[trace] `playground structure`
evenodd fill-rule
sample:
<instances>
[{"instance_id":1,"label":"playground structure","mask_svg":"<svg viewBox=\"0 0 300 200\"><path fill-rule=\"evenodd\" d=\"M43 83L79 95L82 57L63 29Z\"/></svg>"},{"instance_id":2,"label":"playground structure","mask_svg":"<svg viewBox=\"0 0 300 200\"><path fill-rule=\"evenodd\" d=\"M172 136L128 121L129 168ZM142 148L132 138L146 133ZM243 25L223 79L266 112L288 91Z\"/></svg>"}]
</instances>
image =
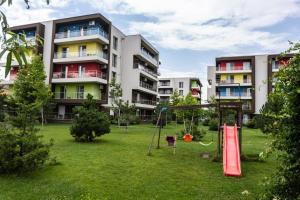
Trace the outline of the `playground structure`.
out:
<instances>
[{"instance_id":1,"label":"playground structure","mask_svg":"<svg viewBox=\"0 0 300 200\"><path fill-rule=\"evenodd\" d=\"M162 114L172 110L190 110L202 108L208 108L213 107L217 109L218 113L218 133L217 156L219 158L221 158L221 152L223 148L223 153L222 155L223 159L223 163L224 175L231 176L240 176L241 174L240 158L241 154L242 146L242 102L221 102L219 101L215 104L203 104L197 105L175 106L163 107L159 112L157 121L150 145L149 146L147 155L151 155L154 144L155 137L158 131L157 148L158 150L160 147L162 124ZM223 126L223 121L222 117L224 111L229 109L236 111L236 122L235 126L227 126L225 122ZM175 144L174 148L176 148L176 139L174 143Z\"/></svg>"}]
</instances>

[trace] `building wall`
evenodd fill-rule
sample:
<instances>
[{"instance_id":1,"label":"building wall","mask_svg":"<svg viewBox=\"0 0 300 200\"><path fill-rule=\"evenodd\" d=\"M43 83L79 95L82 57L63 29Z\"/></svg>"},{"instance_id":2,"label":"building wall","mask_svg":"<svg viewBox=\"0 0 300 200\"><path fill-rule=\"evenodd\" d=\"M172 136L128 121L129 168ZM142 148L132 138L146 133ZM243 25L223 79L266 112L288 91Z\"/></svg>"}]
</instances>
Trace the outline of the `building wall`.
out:
<instances>
[{"instance_id":1,"label":"building wall","mask_svg":"<svg viewBox=\"0 0 300 200\"><path fill-rule=\"evenodd\" d=\"M265 103L267 101L268 89L268 56L266 55L258 55L260 56L255 56L255 60L256 64L255 63L256 68L255 75L255 97L256 101L255 108L255 114L259 114L261 112L259 112L261 108Z\"/></svg>"},{"instance_id":2,"label":"building wall","mask_svg":"<svg viewBox=\"0 0 300 200\"><path fill-rule=\"evenodd\" d=\"M65 48L69 48L69 53L76 53L75 55L79 54L80 48L80 46L86 46L86 53L88 54L92 54L102 52L102 50L103 46L99 43L93 42L83 42L79 44L75 44L61 45L57 47L57 53L60 54L62 53L62 49Z\"/></svg>"},{"instance_id":3,"label":"building wall","mask_svg":"<svg viewBox=\"0 0 300 200\"><path fill-rule=\"evenodd\" d=\"M50 84L52 75L52 61L53 55L52 55L53 37L53 21L48 21L42 23L45 27L44 40L43 57L44 67L46 75L46 83L49 84Z\"/></svg>"}]
</instances>

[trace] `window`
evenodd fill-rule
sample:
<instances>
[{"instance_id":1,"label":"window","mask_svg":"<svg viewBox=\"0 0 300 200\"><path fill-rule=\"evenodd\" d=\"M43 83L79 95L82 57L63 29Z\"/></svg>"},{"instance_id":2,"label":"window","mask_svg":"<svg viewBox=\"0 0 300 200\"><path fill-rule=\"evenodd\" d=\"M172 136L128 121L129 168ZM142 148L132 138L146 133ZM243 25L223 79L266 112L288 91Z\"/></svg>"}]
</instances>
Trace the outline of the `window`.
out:
<instances>
[{"instance_id":1,"label":"window","mask_svg":"<svg viewBox=\"0 0 300 200\"><path fill-rule=\"evenodd\" d=\"M183 88L183 82L179 82L179 88Z\"/></svg>"},{"instance_id":2,"label":"window","mask_svg":"<svg viewBox=\"0 0 300 200\"><path fill-rule=\"evenodd\" d=\"M112 65L113 67L117 67L117 55L113 54Z\"/></svg>"},{"instance_id":3,"label":"window","mask_svg":"<svg viewBox=\"0 0 300 200\"><path fill-rule=\"evenodd\" d=\"M179 95L183 96L183 90L179 90Z\"/></svg>"},{"instance_id":4,"label":"window","mask_svg":"<svg viewBox=\"0 0 300 200\"><path fill-rule=\"evenodd\" d=\"M113 37L113 48L114 50L118 50L118 38L114 36Z\"/></svg>"},{"instance_id":5,"label":"window","mask_svg":"<svg viewBox=\"0 0 300 200\"><path fill-rule=\"evenodd\" d=\"M63 84L61 87L60 85L60 89L59 98L61 99L65 99L66 89L66 88Z\"/></svg>"},{"instance_id":6,"label":"window","mask_svg":"<svg viewBox=\"0 0 300 200\"><path fill-rule=\"evenodd\" d=\"M115 79L116 79L116 72L112 72L112 78Z\"/></svg>"}]
</instances>

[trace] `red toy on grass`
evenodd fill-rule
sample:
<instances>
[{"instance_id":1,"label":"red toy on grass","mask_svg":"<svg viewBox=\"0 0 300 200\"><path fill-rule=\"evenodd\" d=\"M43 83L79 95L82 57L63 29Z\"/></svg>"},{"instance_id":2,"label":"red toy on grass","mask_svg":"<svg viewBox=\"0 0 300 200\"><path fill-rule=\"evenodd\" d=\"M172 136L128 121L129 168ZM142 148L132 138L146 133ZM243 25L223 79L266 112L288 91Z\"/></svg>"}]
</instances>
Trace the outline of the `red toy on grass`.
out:
<instances>
[{"instance_id":1,"label":"red toy on grass","mask_svg":"<svg viewBox=\"0 0 300 200\"><path fill-rule=\"evenodd\" d=\"M186 142L191 142L193 138L193 136L191 134L187 133L183 136L183 140Z\"/></svg>"}]
</instances>

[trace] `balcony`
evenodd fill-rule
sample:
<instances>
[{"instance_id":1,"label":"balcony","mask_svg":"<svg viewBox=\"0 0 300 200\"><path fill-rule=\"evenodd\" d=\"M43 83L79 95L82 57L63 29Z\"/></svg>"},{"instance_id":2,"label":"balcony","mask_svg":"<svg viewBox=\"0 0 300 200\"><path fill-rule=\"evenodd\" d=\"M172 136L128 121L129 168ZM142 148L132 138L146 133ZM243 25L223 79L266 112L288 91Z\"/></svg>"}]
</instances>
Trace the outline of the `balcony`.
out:
<instances>
[{"instance_id":1,"label":"balcony","mask_svg":"<svg viewBox=\"0 0 300 200\"><path fill-rule=\"evenodd\" d=\"M152 105L154 106L158 103L155 101L146 99L143 99L139 100L133 100L132 102L136 104L141 104Z\"/></svg>"},{"instance_id":2,"label":"balcony","mask_svg":"<svg viewBox=\"0 0 300 200\"><path fill-rule=\"evenodd\" d=\"M53 63L60 64L72 62L74 63L91 62L95 62L103 64L108 64L108 54L103 52L104 51L90 51L86 52L59 52L61 53L56 52L54 55Z\"/></svg>"},{"instance_id":3,"label":"balcony","mask_svg":"<svg viewBox=\"0 0 300 200\"><path fill-rule=\"evenodd\" d=\"M159 90L158 94L159 92L159 96L171 96L172 95L172 91L168 90Z\"/></svg>"},{"instance_id":4,"label":"balcony","mask_svg":"<svg viewBox=\"0 0 300 200\"><path fill-rule=\"evenodd\" d=\"M224 74L229 73L227 74L236 73L251 73L252 71L252 70L250 66L244 66L242 67L237 68L231 67L225 67L227 68L217 67L216 69L216 73L219 74Z\"/></svg>"},{"instance_id":5,"label":"balcony","mask_svg":"<svg viewBox=\"0 0 300 200\"><path fill-rule=\"evenodd\" d=\"M151 69L144 66L140 64L135 64L137 65L136 69L142 70L141 71L146 73L146 75L150 75L156 79L158 79L156 78L160 75L159 73L154 71L155 70L151 70Z\"/></svg>"},{"instance_id":6,"label":"balcony","mask_svg":"<svg viewBox=\"0 0 300 200\"><path fill-rule=\"evenodd\" d=\"M57 100L82 100L86 99L88 94L91 94L95 100L103 100L105 99L105 95L103 95L87 92L54 92L54 98Z\"/></svg>"},{"instance_id":7,"label":"balcony","mask_svg":"<svg viewBox=\"0 0 300 200\"><path fill-rule=\"evenodd\" d=\"M76 42L85 41L97 41L103 44L109 44L109 38L108 33L103 30L102 30L99 28L91 28L84 30L80 30L64 32L60 32L55 34L54 44L64 44Z\"/></svg>"},{"instance_id":8,"label":"balcony","mask_svg":"<svg viewBox=\"0 0 300 200\"><path fill-rule=\"evenodd\" d=\"M234 86L232 85L237 86L251 86L252 84L252 83L251 79L243 79L243 82L242 83L236 82L233 80L218 80L216 81L217 85L222 86L229 86L227 85L231 86L230 85Z\"/></svg>"},{"instance_id":9,"label":"balcony","mask_svg":"<svg viewBox=\"0 0 300 200\"><path fill-rule=\"evenodd\" d=\"M152 55L146 50L143 48L141 48L139 53L136 56L143 61L148 63L152 65L154 67L158 67L159 65L159 61Z\"/></svg>"},{"instance_id":10,"label":"balcony","mask_svg":"<svg viewBox=\"0 0 300 200\"><path fill-rule=\"evenodd\" d=\"M159 82L159 86L162 87L171 87L171 83L169 82Z\"/></svg>"},{"instance_id":11,"label":"balcony","mask_svg":"<svg viewBox=\"0 0 300 200\"><path fill-rule=\"evenodd\" d=\"M220 97L218 94L216 98L219 99L252 99L252 96L250 92L240 92L242 93L234 92L228 92L224 93L221 93Z\"/></svg>"},{"instance_id":12,"label":"balcony","mask_svg":"<svg viewBox=\"0 0 300 200\"><path fill-rule=\"evenodd\" d=\"M156 87L153 85L146 82L140 81L140 83L138 89L140 91L149 93L153 95L157 95L157 87Z\"/></svg>"},{"instance_id":13,"label":"balcony","mask_svg":"<svg viewBox=\"0 0 300 200\"><path fill-rule=\"evenodd\" d=\"M243 105L242 106L242 110L245 110L250 111L252 108L250 104L245 104Z\"/></svg>"},{"instance_id":14,"label":"balcony","mask_svg":"<svg viewBox=\"0 0 300 200\"><path fill-rule=\"evenodd\" d=\"M67 74L63 72L53 72L52 83L71 83L86 82L84 83L92 82L96 82L104 84L107 84L107 80L106 74L100 71L96 70L89 70L81 73L77 72L68 72Z\"/></svg>"}]
</instances>

